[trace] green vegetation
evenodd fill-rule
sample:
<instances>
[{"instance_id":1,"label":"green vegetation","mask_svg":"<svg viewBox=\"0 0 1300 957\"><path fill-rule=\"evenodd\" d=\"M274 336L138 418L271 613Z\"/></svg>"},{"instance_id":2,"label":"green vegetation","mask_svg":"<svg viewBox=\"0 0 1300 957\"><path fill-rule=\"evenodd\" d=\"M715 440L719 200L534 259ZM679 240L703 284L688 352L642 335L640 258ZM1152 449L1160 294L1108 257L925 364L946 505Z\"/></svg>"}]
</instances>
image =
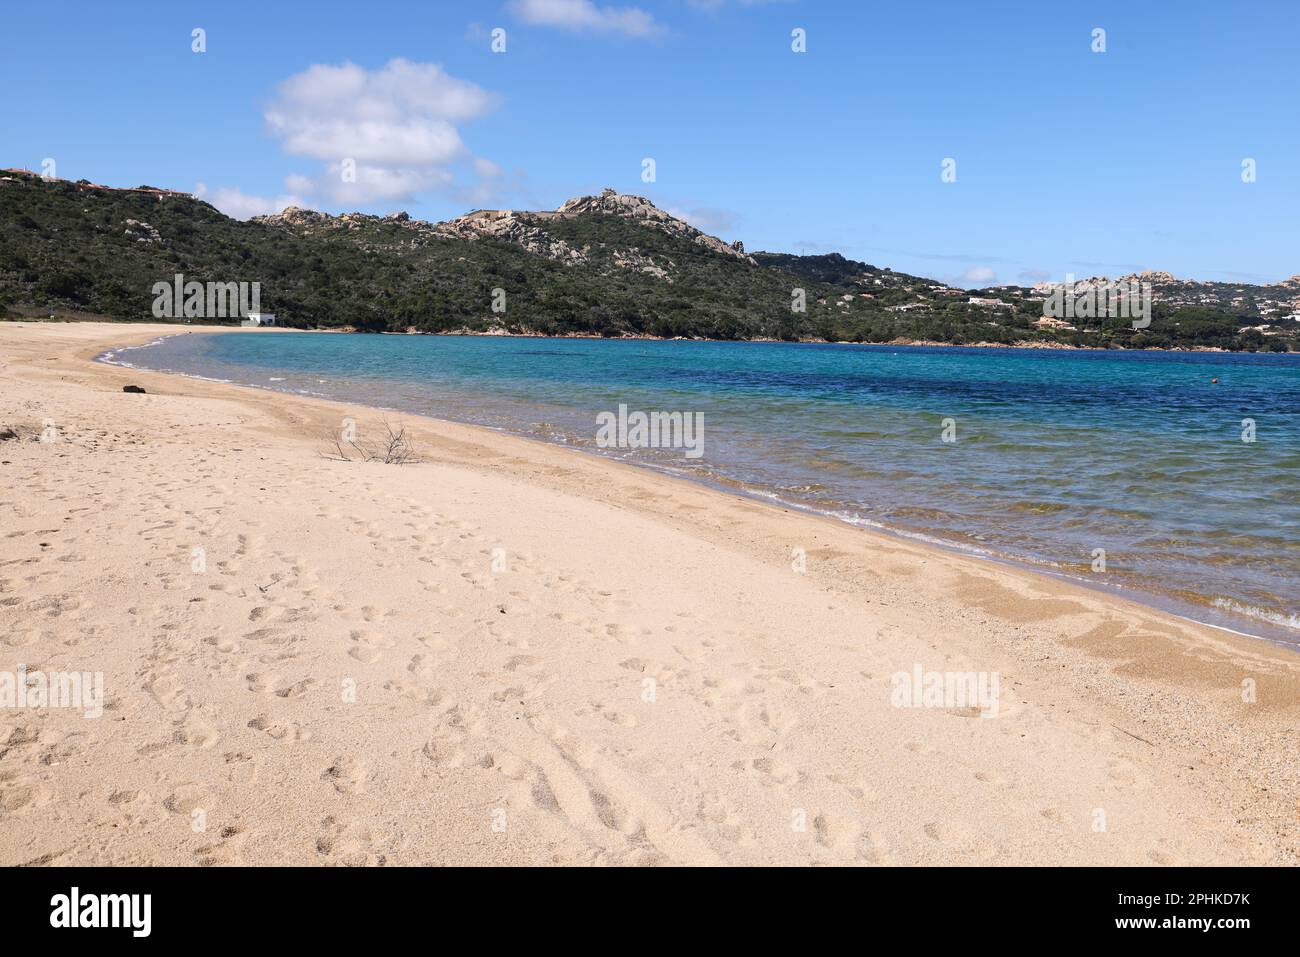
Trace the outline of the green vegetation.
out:
<instances>
[{"instance_id":1,"label":"green vegetation","mask_svg":"<svg viewBox=\"0 0 1300 957\"><path fill-rule=\"evenodd\" d=\"M868 342L911 340L963 343L1041 342L1091 346L1218 347L1229 349L1300 349L1297 331L1267 336L1246 326L1261 324L1252 302L1250 312L1155 303L1151 328L1134 332L1125 320L1079 322L1076 330L1035 328L1043 307L1027 290L991 289L974 295L1004 300L1007 307L972 304L968 292L839 257L756 253L750 261L622 216L597 212L556 219L520 214L520 222L582 254L573 265L501 239L448 236L427 224L369 216L240 222L190 197L111 190L14 174L11 182L0 182L0 315L99 315L121 320L152 320L153 285L183 274L187 282L260 282L262 311L275 313L282 324L305 328L349 327L365 331L490 331L568 335L805 339ZM506 291L506 312L492 312L493 289ZM794 289L805 290L806 311L791 311Z\"/></svg>"}]
</instances>

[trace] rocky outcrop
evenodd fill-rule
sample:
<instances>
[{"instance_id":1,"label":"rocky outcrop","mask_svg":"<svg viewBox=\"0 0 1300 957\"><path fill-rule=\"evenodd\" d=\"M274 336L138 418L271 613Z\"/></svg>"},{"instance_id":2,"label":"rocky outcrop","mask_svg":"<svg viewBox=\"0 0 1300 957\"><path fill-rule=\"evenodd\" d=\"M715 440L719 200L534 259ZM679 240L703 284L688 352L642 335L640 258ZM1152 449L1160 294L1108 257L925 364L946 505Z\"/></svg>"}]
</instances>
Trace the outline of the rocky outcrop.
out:
<instances>
[{"instance_id":1,"label":"rocky outcrop","mask_svg":"<svg viewBox=\"0 0 1300 957\"><path fill-rule=\"evenodd\" d=\"M1145 271L1140 273L1133 273L1113 279L1106 276L1096 276L1074 279L1069 285L1074 292L1082 294L1090 290L1099 290L1115 286L1121 283L1132 285L1148 283L1155 287L1185 282L1166 272L1152 271ZM1033 292L1048 295L1058 288L1067 286L1066 282L1039 282L1032 287Z\"/></svg>"},{"instance_id":2,"label":"rocky outcrop","mask_svg":"<svg viewBox=\"0 0 1300 957\"><path fill-rule=\"evenodd\" d=\"M630 194L621 194L611 188L604 188L599 196L588 196L571 199L562 204L555 212L562 214L604 213L658 221L668 220L673 218L667 213L659 209L648 199Z\"/></svg>"},{"instance_id":3,"label":"rocky outcrop","mask_svg":"<svg viewBox=\"0 0 1300 957\"><path fill-rule=\"evenodd\" d=\"M306 232L333 230L355 230L370 225L398 226L413 232L410 244L417 245L429 239L468 240L491 239L516 245L529 252L569 266L589 264L591 250L578 248L546 232L546 221L595 214L625 217L674 236L682 237L715 253L740 259L753 265L759 264L746 254L740 240L730 244L705 233L662 210L643 197L619 193L607 187L600 195L574 198L552 211L480 210L437 224L411 218L408 213L400 212L381 217L355 212L336 216L292 206L275 215L254 217L254 221L276 227L289 227ZM670 282L671 262L659 263L634 248L612 250L615 267L636 270Z\"/></svg>"},{"instance_id":4,"label":"rocky outcrop","mask_svg":"<svg viewBox=\"0 0 1300 957\"><path fill-rule=\"evenodd\" d=\"M132 219L125 219L125 235L137 242L149 244L161 242L161 237L156 228L145 222Z\"/></svg>"},{"instance_id":5,"label":"rocky outcrop","mask_svg":"<svg viewBox=\"0 0 1300 957\"><path fill-rule=\"evenodd\" d=\"M565 216L592 213L616 215L638 220L672 235L683 236L714 252L743 259L755 265L755 261L746 255L741 243L728 244L716 237L706 234L685 222L658 208L646 198L628 194L621 194L607 187L597 196L587 196L569 200L556 209L556 215Z\"/></svg>"},{"instance_id":6,"label":"rocky outcrop","mask_svg":"<svg viewBox=\"0 0 1300 957\"><path fill-rule=\"evenodd\" d=\"M669 283L673 282L672 278L667 269L657 264L651 256L643 255L636 247L629 250L615 250L613 254L614 265L620 268L631 269L659 278ZM676 265L669 259L668 266Z\"/></svg>"},{"instance_id":7,"label":"rocky outcrop","mask_svg":"<svg viewBox=\"0 0 1300 957\"><path fill-rule=\"evenodd\" d=\"M301 227L326 224L335 219L329 214L297 207L289 206L277 214L252 217L252 221L274 226L288 226Z\"/></svg>"},{"instance_id":8,"label":"rocky outcrop","mask_svg":"<svg viewBox=\"0 0 1300 957\"><path fill-rule=\"evenodd\" d=\"M607 187L600 195L572 198L553 211L481 210L435 225L435 233L450 238L476 239L486 237L517 244L531 252L571 265L586 263L589 259L587 250L575 249L565 242L551 237L545 230L545 224L550 220L588 215L614 215L634 220L672 235L683 237L716 253L735 257L757 265L753 259L745 255L742 242L728 244L695 228L660 209L643 197L619 193ZM635 269L670 281L667 268L633 250L614 250L615 266Z\"/></svg>"},{"instance_id":9,"label":"rocky outcrop","mask_svg":"<svg viewBox=\"0 0 1300 957\"><path fill-rule=\"evenodd\" d=\"M565 242L552 237L541 228L526 221L523 217L530 214L518 214L510 210L479 211L448 221L439 223L432 227L434 233L444 238L474 240L485 238L516 244L528 251L568 265L586 264L588 258L584 251L575 249Z\"/></svg>"}]
</instances>

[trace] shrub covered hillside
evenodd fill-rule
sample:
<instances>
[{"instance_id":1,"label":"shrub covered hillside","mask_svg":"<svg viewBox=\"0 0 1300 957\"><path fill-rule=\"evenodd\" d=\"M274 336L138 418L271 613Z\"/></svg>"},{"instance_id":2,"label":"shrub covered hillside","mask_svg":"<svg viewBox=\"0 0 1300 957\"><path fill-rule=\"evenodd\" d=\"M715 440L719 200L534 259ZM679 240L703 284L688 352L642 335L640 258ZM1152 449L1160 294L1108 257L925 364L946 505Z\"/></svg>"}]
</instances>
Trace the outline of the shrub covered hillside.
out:
<instances>
[{"instance_id":1,"label":"shrub covered hillside","mask_svg":"<svg viewBox=\"0 0 1300 957\"><path fill-rule=\"evenodd\" d=\"M199 199L146 187L125 191L7 171L0 180L0 309L10 314L97 314L123 320L153 320L154 285L182 273L186 281L260 283L261 308L288 325L306 328L346 327L369 331L490 332L572 335L809 339L848 341L1037 342L1098 345L1297 349L1297 322L1271 321L1252 295L1249 308L1191 308L1157 299L1152 327L1134 333L1127 322L1077 320L1070 329L1042 324L1042 292L1006 287L974 293L835 256L751 255L672 217L641 198L612 192L572 200L553 212L480 211L445 223L425 223L402 214L334 216L298 209L245 222L231 219ZM1284 285L1267 288L1271 297L1300 293ZM801 288L804 311L791 307Z\"/></svg>"}]
</instances>

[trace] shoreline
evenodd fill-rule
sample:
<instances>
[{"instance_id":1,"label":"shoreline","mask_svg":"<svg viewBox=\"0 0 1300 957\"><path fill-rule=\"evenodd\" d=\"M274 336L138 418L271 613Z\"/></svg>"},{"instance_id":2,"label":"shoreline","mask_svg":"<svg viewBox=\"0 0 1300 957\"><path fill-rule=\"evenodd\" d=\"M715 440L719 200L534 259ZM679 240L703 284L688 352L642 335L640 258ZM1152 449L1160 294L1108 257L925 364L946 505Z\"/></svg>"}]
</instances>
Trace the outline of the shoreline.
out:
<instances>
[{"instance_id":1,"label":"shoreline","mask_svg":"<svg viewBox=\"0 0 1300 957\"><path fill-rule=\"evenodd\" d=\"M722 491L524 437L403 413L427 458L404 468L320 462L316 439L345 413L374 419L365 407L95 362L104 350L194 328L0 323L0 410L69 423L66 446L0 446L34 488L13 481L5 507L29 516L3 548L0 623L25 636L28 662L49 661L118 633L124 646L103 649L110 713L131 713L138 737L41 767L41 739L85 731L60 714L40 719L34 746L14 748L21 776L0 785L9 822L0 857L10 864L52 853L61 831L38 824L33 808L103 821L127 817L123 834L84 841L58 862L375 862L834 863L1296 863L1294 724L1300 709L1300 660L1291 650L1182 619L1069 582ZM129 506L101 512L112 528L86 532L70 556L97 548L134 603L95 581L78 626L39 611L73 604L66 573L34 540L81 482L77 456ZM990 719L889 706L889 679L912 663L1001 674L1006 699ZM209 552L252 570L212 591L188 573L190 537L156 527L159 505L191 525L209 511L223 516ZM223 841L189 833L184 816L215 793L240 832ZM369 703L345 724L328 686L341 669L353 669ZM446 790L446 821L403 829L432 786ZM263 808L223 756L240 752L276 798ZM494 846L479 799L500 801L519 824ZM496 539L520 559L505 583L484 572ZM790 807L808 810L808 832L790 832ZM663 704L639 700L645 679L655 679ZM791 548L805 549L806 572L790 570ZM197 651L182 637L192 631L216 642ZM1106 808L1110 827L1096 832L1089 814ZM72 795L90 788L99 798L80 810ZM147 397L121 394L128 380L148 387ZM142 534L164 545L122 550ZM1258 697L1242 701L1247 678Z\"/></svg>"},{"instance_id":2,"label":"shoreline","mask_svg":"<svg viewBox=\"0 0 1300 957\"><path fill-rule=\"evenodd\" d=\"M878 523L864 524L745 486L739 482L709 481L654 468L648 464L628 461L629 465L725 494L738 495L772 508L793 510L855 528L937 549L979 561L991 562L1033 574L1038 574L1101 594L1133 602L1193 624L1268 643L1300 654L1300 630L1242 611L1231 613L1212 604L1198 604L1188 599L1180 600L1118 582L1093 581L1033 558L984 549L949 540L925 530ZM342 402L317 394L283 390L276 387L207 377L199 374L140 368L108 357L153 344L170 336L162 335L139 344L111 349L93 356L94 360L119 367L301 398ZM534 435L502 428L488 430L604 459L594 450L549 441ZM471 422L429 416L395 407L366 405L377 412L413 416L433 421L453 423L473 428L488 428ZM330 331L269 328L263 332L326 332ZM218 327L217 332L247 332L256 330ZM209 329L187 329L170 335L185 335ZM600 338L596 337L542 337L547 338ZM383 335L408 335L403 333L379 333ZM1244 630L1253 626L1257 631Z\"/></svg>"},{"instance_id":3,"label":"shoreline","mask_svg":"<svg viewBox=\"0 0 1300 957\"><path fill-rule=\"evenodd\" d=\"M1135 348L1120 346L1084 346L1058 342L1021 340L1014 343L1002 343L983 341L961 344L929 340L898 339L887 342L873 342L809 338L793 340L769 338L735 339L717 339L636 335L606 336L573 333L558 335L491 330L475 331L464 329L436 332L382 330L370 332L347 326L332 328L303 328L283 326L257 328L211 324L180 326L189 331L230 331L291 332L323 334L468 337L649 342L780 343L791 345L836 345L885 349L892 348L1000 349L1017 350L1145 353L1150 352L1196 355L1204 354L1292 356L1300 353L1239 350L1231 350L1213 346L1197 346L1185 349L1152 347ZM88 317L68 318L8 317L0 316L0 322L39 324L89 323L127 327L165 324L159 320L118 320Z\"/></svg>"}]
</instances>

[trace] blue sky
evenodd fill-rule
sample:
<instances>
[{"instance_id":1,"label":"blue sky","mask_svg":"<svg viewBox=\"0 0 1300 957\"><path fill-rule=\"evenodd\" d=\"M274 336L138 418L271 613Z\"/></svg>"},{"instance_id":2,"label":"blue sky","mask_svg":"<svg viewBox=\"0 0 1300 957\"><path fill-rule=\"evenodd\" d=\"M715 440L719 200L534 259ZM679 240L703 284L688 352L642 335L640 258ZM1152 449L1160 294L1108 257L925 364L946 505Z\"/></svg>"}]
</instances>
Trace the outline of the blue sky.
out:
<instances>
[{"instance_id":1,"label":"blue sky","mask_svg":"<svg viewBox=\"0 0 1300 957\"><path fill-rule=\"evenodd\" d=\"M0 49L0 165L36 169L53 157L58 177L197 191L232 215L268 211L288 201L334 212L407 210L420 218L443 219L477 207L547 208L606 186L641 195L750 250L841 253L879 265L969 285L1163 269L1185 277L1266 283L1300 273L1300 85L1294 64L1300 4L1271 0L1245 6L1208 2L971 2L877 3L822 0L532 0L275 4L220 2L11 4ZM943 159L956 159L956 182L941 181ZM806 53L790 49L795 28L806 30ZM505 29L506 52L491 51L493 29ZM192 52L194 28L206 32L206 53ZM1105 53L1092 53L1094 28L1105 29ZM1256 182L1242 182L1244 159L1255 160ZM646 157L655 160L655 182L641 180ZM357 166L356 182L343 181L347 158Z\"/></svg>"}]
</instances>

